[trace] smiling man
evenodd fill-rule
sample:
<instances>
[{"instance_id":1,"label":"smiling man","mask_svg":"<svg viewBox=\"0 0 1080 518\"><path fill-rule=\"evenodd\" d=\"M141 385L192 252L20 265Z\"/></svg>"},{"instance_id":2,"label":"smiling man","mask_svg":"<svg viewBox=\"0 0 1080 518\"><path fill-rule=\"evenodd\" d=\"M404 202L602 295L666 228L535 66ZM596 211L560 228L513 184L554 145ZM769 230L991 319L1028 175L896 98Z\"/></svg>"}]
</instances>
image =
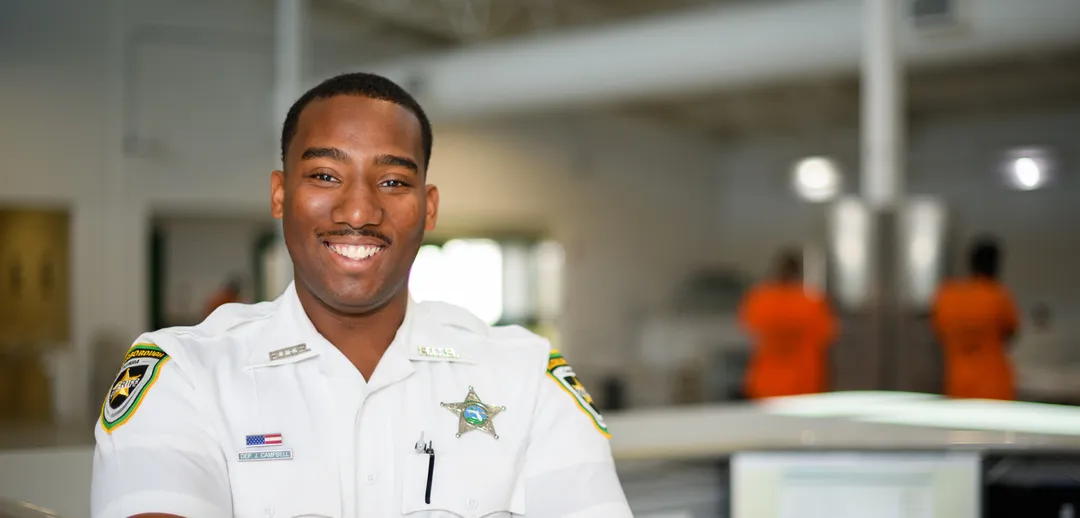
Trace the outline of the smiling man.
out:
<instances>
[{"instance_id":1,"label":"smiling man","mask_svg":"<svg viewBox=\"0 0 1080 518\"><path fill-rule=\"evenodd\" d=\"M463 309L440 303L415 303L407 292L409 270L426 233L437 223L439 192L426 180L433 135L423 110L405 91L385 78L369 74L348 74L327 80L302 96L290 110L281 133L283 169L271 174L271 212L283 222L285 241L294 265L294 281L276 301L253 305L227 304L195 327L166 329L141 336L128 352L102 408L94 464L91 513L102 518L139 516L236 517L631 517L613 464L606 425L567 361L544 340L518 327L490 327Z\"/></svg>"}]
</instances>

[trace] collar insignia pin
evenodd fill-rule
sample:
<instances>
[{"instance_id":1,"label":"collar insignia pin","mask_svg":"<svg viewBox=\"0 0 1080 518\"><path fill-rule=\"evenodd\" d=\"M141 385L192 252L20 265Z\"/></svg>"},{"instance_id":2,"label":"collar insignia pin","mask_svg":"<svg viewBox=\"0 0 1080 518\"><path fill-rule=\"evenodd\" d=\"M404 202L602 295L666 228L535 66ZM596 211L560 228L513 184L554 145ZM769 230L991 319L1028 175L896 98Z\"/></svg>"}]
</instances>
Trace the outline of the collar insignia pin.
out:
<instances>
[{"instance_id":1,"label":"collar insignia pin","mask_svg":"<svg viewBox=\"0 0 1080 518\"><path fill-rule=\"evenodd\" d=\"M420 346L418 348L418 352L421 356L443 358L456 359L460 358L455 349L451 347L434 347Z\"/></svg>"},{"instance_id":2,"label":"collar insignia pin","mask_svg":"<svg viewBox=\"0 0 1080 518\"><path fill-rule=\"evenodd\" d=\"M309 349L305 342L294 346L293 346L269 352L269 357L270 361L277 361L308 352Z\"/></svg>"}]
</instances>

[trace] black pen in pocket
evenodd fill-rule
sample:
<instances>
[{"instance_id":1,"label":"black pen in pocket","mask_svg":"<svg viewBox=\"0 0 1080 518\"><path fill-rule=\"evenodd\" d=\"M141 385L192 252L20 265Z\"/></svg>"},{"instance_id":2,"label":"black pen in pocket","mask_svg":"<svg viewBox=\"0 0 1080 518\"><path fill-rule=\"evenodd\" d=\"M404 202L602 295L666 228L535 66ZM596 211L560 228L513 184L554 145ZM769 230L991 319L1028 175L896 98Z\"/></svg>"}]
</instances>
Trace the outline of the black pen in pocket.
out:
<instances>
[{"instance_id":1,"label":"black pen in pocket","mask_svg":"<svg viewBox=\"0 0 1080 518\"><path fill-rule=\"evenodd\" d=\"M425 504L430 505L431 503L431 494L433 477L433 473L435 461L435 453L433 447L433 445L430 441L423 452L429 455L429 461L425 495Z\"/></svg>"}]
</instances>

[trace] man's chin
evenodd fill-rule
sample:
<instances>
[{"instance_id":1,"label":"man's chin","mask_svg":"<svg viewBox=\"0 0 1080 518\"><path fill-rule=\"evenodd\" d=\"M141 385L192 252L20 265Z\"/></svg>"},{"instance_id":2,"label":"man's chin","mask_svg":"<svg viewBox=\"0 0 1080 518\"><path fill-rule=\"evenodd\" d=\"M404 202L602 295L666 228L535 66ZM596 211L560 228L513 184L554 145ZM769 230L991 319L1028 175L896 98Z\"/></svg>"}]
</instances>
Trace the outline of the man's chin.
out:
<instances>
[{"instance_id":1,"label":"man's chin","mask_svg":"<svg viewBox=\"0 0 1080 518\"><path fill-rule=\"evenodd\" d=\"M377 311L388 305L394 298L393 293L386 293L378 289L351 289L345 290L330 288L327 292L327 296L323 299L324 304L341 313L358 315Z\"/></svg>"}]
</instances>

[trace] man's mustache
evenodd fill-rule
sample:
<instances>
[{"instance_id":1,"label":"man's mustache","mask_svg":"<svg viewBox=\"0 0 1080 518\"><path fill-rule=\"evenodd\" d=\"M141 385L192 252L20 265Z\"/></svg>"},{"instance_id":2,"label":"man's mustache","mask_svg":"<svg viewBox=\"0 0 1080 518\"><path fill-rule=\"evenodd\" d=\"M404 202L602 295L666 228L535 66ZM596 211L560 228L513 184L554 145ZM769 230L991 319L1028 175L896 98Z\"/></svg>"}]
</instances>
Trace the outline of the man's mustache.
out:
<instances>
[{"instance_id":1,"label":"man's mustache","mask_svg":"<svg viewBox=\"0 0 1080 518\"><path fill-rule=\"evenodd\" d=\"M387 236L377 230L369 228L358 228L347 227L343 228L322 232L316 234L319 239L327 237L366 237L378 239L386 243L387 245L392 244L392 240Z\"/></svg>"}]
</instances>

